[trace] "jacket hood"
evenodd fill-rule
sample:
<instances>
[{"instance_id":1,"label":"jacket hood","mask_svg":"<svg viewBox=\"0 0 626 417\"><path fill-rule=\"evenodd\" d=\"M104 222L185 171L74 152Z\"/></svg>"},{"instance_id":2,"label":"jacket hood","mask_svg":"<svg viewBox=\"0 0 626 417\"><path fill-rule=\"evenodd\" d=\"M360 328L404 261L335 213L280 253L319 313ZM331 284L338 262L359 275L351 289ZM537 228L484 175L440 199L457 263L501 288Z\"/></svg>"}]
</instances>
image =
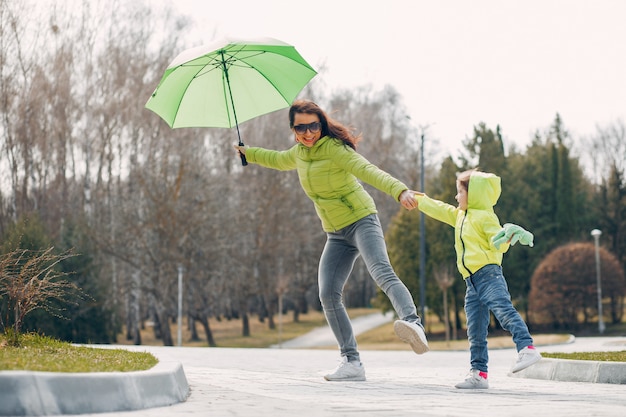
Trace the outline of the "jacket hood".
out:
<instances>
[{"instance_id":1,"label":"jacket hood","mask_svg":"<svg viewBox=\"0 0 626 417\"><path fill-rule=\"evenodd\" d=\"M501 193L501 178L494 174L475 171L470 176L468 191L468 209L491 209L496 205Z\"/></svg>"}]
</instances>

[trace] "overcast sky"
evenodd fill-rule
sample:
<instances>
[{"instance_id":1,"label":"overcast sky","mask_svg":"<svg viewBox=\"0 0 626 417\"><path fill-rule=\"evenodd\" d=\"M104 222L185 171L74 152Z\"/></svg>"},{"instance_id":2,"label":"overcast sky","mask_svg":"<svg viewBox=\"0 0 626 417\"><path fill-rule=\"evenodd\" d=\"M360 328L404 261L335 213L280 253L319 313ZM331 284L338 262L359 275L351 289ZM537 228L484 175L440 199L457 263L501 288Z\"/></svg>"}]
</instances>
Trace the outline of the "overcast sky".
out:
<instances>
[{"instance_id":1,"label":"overcast sky","mask_svg":"<svg viewBox=\"0 0 626 417\"><path fill-rule=\"evenodd\" d=\"M249 37L268 36L290 43L315 67L325 66L327 71L317 76L330 89L358 86L370 83L377 89L386 84L392 84L403 97L414 124L419 127L427 126L426 135L437 139L455 155L463 140L472 134L473 126L483 121L494 130L497 124L501 125L506 147L513 142L525 147L536 130L544 132L559 112L567 129L576 138L594 134L597 125L604 126L619 119L626 121L626 1L620 0L383 0L318 0L303 2L288 0L176 0L171 2L179 12L192 15L201 29L191 38L189 47L223 36Z\"/></svg>"}]
</instances>

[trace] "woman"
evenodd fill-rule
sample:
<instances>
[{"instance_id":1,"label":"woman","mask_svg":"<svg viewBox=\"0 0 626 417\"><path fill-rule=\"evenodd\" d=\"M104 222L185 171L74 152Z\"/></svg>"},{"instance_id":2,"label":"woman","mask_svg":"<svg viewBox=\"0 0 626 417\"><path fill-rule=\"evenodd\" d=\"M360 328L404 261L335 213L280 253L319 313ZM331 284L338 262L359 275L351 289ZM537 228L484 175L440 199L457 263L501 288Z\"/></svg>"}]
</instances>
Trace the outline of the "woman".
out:
<instances>
[{"instance_id":1,"label":"woman","mask_svg":"<svg viewBox=\"0 0 626 417\"><path fill-rule=\"evenodd\" d=\"M257 147L235 146L239 154L244 154L248 162L279 170L297 170L301 185L307 195L313 202L327 239L319 264L318 278L320 299L326 319L338 342L342 358L341 364L324 378L329 381L365 381L365 373L358 350L351 323L342 300L343 289L358 256L362 256L369 272L376 283L387 295L400 319L394 323L394 329L399 338L410 344L417 354L428 352L427 340L411 294L395 273L389 260L382 230L374 201L358 180L369 184L397 199L408 211L418 206L413 192L404 184L378 168L356 152L356 145L361 136L355 137L349 129L331 118L317 105L310 101L300 100L293 103L289 111L290 127L293 131L296 145L285 151L270 150Z\"/></svg>"}]
</instances>

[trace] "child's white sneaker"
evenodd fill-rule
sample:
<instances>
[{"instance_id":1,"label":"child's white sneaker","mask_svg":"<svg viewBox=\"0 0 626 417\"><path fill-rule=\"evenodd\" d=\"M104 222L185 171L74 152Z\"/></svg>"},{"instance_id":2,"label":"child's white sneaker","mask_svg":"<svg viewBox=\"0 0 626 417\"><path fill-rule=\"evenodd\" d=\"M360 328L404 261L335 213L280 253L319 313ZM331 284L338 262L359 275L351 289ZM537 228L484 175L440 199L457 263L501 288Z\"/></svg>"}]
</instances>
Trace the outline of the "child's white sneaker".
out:
<instances>
[{"instance_id":1,"label":"child's white sneaker","mask_svg":"<svg viewBox=\"0 0 626 417\"><path fill-rule=\"evenodd\" d=\"M515 373L527 368L532 365L539 361L542 357L540 353L533 347L529 346L519 351L518 358L516 362L511 369L511 373Z\"/></svg>"},{"instance_id":2,"label":"child's white sneaker","mask_svg":"<svg viewBox=\"0 0 626 417\"><path fill-rule=\"evenodd\" d=\"M475 369L471 369L468 375L465 380L455 385L456 388L461 389L488 389L489 385L488 380L480 375L479 371Z\"/></svg>"}]
</instances>

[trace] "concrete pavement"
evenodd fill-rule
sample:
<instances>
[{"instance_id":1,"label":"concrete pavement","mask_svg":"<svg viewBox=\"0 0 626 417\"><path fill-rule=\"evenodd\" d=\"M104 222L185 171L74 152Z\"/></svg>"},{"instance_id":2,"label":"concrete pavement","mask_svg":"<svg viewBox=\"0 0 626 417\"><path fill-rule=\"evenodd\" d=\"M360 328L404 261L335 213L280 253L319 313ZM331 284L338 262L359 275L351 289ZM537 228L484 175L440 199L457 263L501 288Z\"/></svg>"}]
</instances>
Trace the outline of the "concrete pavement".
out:
<instances>
[{"instance_id":1,"label":"concrete pavement","mask_svg":"<svg viewBox=\"0 0 626 417\"><path fill-rule=\"evenodd\" d=\"M367 382L327 382L321 377L337 363L338 353L330 350L296 349L171 348L163 347L135 348L150 351L163 361L181 361L192 392L187 401L170 406L135 411L90 415L106 417L173 417L193 415L202 416L271 417L282 416L313 417L361 416L394 417L479 415L483 417L600 416L626 416L626 390L624 385L510 377L508 371L517 356L513 348L490 351L490 389L481 391L456 390L453 385L465 377L468 366L469 351L432 351L420 356L414 354L407 345L407 351L361 351L367 375ZM626 345L626 338L583 338L566 345L543 347L542 351L563 351L624 350Z\"/></svg>"},{"instance_id":2,"label":"concrete pavement","mask_svg":"<svg viewBox=\"0 0 626 417\"><path fill-rule=\"evenodd\" d=\"M469 351L432 351L422 355L415 355L409 347L402 351L360 351L367 377L367 382L326 382L322 376L338 364L338 351L303 348L286 348L284 343L280 349L197 348L150 346L122 346L130 350L151 352L160 360L158 367L148 371L110 375L107 381L94 374L20 373L0 371L0 415L37 415L82 414L86 416L115 417L233 416L240 417L288 416L309 417L342 416L461 416L476 414L487 417L518 416L625 416L626 409L626 363L617 363L607 371L597 362L544 360L513 377L507 372L517 356L514 349L490 350L490 390L468 391L455 389L454 385L465 377L469 361ZM626 350L626 337L612 338L576 338L571 343L540 347L541 352L610 351ZM17 398L27 405L20 411ZM13 414L4 412L12 403ZM614 380L602 381L608 374ZM324 337L317 343L328 344ZM308 345L301 339L299 346ZM37 378L32 374L47 374Z\"/></svg>"}]
</instances>

